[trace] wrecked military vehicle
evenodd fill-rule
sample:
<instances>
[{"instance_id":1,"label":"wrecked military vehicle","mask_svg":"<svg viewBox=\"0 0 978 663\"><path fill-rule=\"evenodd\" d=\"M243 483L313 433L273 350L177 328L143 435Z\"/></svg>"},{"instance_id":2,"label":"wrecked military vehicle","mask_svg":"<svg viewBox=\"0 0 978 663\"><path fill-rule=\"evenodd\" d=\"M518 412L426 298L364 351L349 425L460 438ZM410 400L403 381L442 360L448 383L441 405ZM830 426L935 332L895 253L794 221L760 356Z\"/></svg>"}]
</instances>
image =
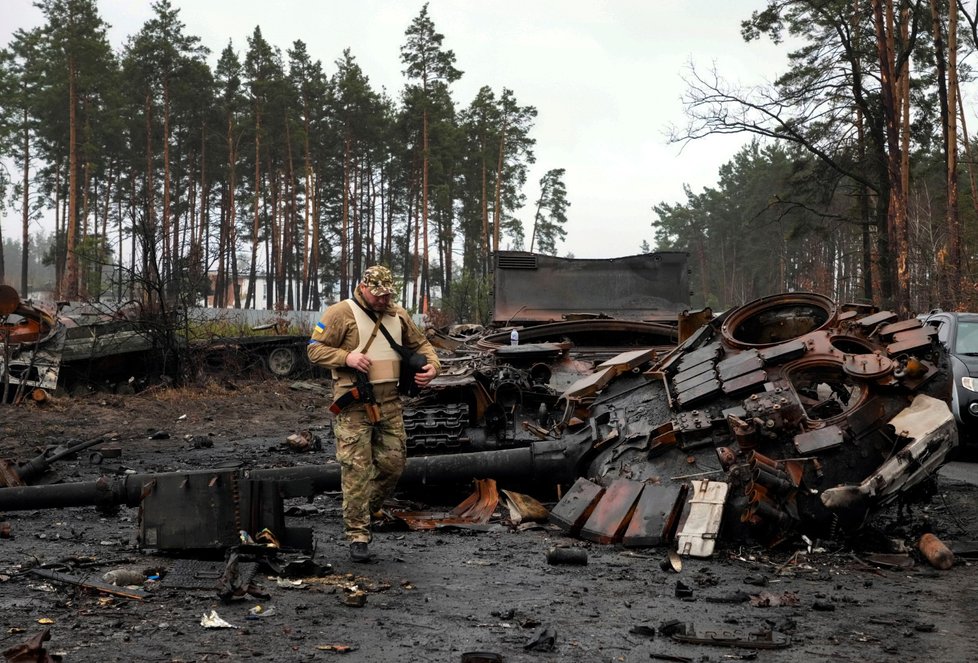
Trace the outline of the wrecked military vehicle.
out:
<instances>
[{"instance_id":1,"label":"wrecked military vehicle","mask_svg":"<svg viewBox=\"0 0 978 663\"><path fill-rule=\"evenodd\" d=\"M432 343L443 351L443 372L420 397L407 404L404 415L409 454L453 453L519 447L549 436L548 429L562 417L562 391L604 361L620 353L637 348L663 351L675 347L683 330L679 320L688 320L689 296L687 253L663 252L608 259L575 259L504 250L496 255L493 276L493 313L489 330L463 328L463 334L430 333ZM514 330L518 341L511 343Z\"/></svg>"},{"instance_id":2,"label":"wrecked military vehicle","mask_svg":"<svg viewBox=\"0 0 978 663\"><path fill-rule=\"evenodd\" d=\"M443 363L446 369L406 410L410 456L399 487L406 492L468 486L475 479L491 479L506 488L531 492L554 504L549 517L570 534L596 542L640 546L670 546L687 555L710 556L717 541L752 541L771 546L795 537L836 538L855 532L881 507L927 494L931 476L958 440L948 403L951 385L947 357L929 326L865 304L839 304L817 293L788 293L766 297L721 314L689 312L687 302L669 299L668 294L686 291L685 254L634 256L606 271L633 274L633 283L616 291L613 277L588 291L604 293L591 312L570 312L531 300L545 282L562 282L561 270L568 272L570 292L588 289L572 278L579 265L543 256L500 254L496 268L525 270L521 282L539 278L538 286L525 289L526 304L500 306L492 333L437 340L452 352ZM86 504L139 506L158 491L167 505L186 492L167 488L198 485L198 491L219 491L229 514L263 514L259 524L288 539L280 500L339 489L339 466L333 463L282 468L125 476L62 486L22 486L0 489L0 511ZM597 306L623 300L610 296L640 287L654 293L607 315ZM232 528L212 545L232 545L237 537ZM165 538L156 530L143 533L144 546ZM183 528L177 547L188 547L187 528ZM517 345L509 343L513 327L519 336ZM187 506L180 513L204 512Z\"/></svg>"},{"instance_id":3,"label":"wrecked military vehicle","mask_svg":"<svg viewBox=\"0 0 978 663\"><path fill-rule=\"evenodd\" d=\"M0 365L0 379L2 383L2 403L15 394L36 388L52 389L57 385L63 348L65 341L65 329L53 316L46 312L21 301L16 289L6 285L0 285Z\"/></svg>"},{"instance_id":4,"label":"wrecked military vehicle","mask_svg":"<svg viewBox=\"0 0 978 663\"><path fill-rule=\"evenodd\" d=\"M0 288L0 383L5 397L0 403L31 397L38 399L57 389L69 394L86 393L93 391L131 393L166 376L174 377L189 364L193 367L247 370L258 367L275 377L283 378L295 375L309 365L304 363L306 336L266 331L283 332L275 324L251 328L260 335L216 337L187 341L174 311L165 316L149 315L134 301L122 305L100 304L79 304L70 306L61 301L49 311L28 301L22 301L14 288L2 284Z\"/></svg>"},{"instance_id":5,"label":"wrecked military vehicle","mask_svg":"<svg viewBox=\"0 0 978 663\"><path fill-rule=\"evenodd\" d=\"M487 399L486 411L499 406L513 438L535 437L527 446L502 451L413 459L401 485L408 489L412 480L427 486L469 478L492 478L526 486L555 486L566 490L550 516L572 534L598 542L648 545L677 544L681 552L709 556L718 537L773 545L792 536L835 537L858 531L869 515L882 506L926 492L930 477L958 441L948 403L951 385L946 354L935 341L933 328L866 305L840 305L816 293L788 293L763 298L711 319L672 350L631 350L608 359L547 402L523 387L503 403ZM489 424L477 433L463 431L465 439L493 435Z\"/></svg>"}]
</instances>

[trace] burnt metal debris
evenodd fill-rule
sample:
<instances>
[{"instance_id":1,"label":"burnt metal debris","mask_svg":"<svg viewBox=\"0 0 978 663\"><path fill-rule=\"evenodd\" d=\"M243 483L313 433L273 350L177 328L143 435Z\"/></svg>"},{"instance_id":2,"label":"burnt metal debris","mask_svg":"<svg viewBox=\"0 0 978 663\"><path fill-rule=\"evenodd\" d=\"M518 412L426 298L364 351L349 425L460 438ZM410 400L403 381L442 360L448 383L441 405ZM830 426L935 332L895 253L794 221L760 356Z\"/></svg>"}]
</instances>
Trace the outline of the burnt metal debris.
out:
<instances>
[{"instance_id":1,"label":"burnt metal debris","mask_svg":"<svg viewBox=\"0 0 978 663\"><path fill-rule=\"evenodd\" d=\"M951 397L947 357L930 328L870 305L840 304L816 293L786 293L767 297L715 316L710 311L690 312L682 301L631 315L651 302L658 307L663 298L644 299L630 312L626 305L615 310L631 319L612 319L602 315L564 316L559 323L546 302L500 308L509 321L520 317L519 344L511 346L509 328L434 339L446 354L443 373L404 412L411 453L400 486L405 492L471 485L474 479L494 479L501 487L556 498L550 519L569 534L598 543L670 547L685 555L709 557L718 541L757 542L768 546L800 536L832 538L858 531L875 511L898 500L914 499L957 443L957 431L946 401ZM238 525L215 531L212 504L216 495L223 522L237 523L249 533L268 528L279 539L306 549L310 544L308 531L293 532L284 523L282 499L339 489L339 468L335 463L255 470L213 470L104 478L88 483L0 488L0 511L86 505L141 506L140 545L164 549L228 547L238 540ZM641 275L643 264L660 279L664 273L671 293L685 286L685 262L647 256L629 263L629 270ZM524 255L500 257L500 264L538 276ZM622 292L608 291L609 304L623 299ZM570 268L556 261L546 276ZM167 522L182 522L179 532L168 530Z\"/></svg>"}]
</instances>

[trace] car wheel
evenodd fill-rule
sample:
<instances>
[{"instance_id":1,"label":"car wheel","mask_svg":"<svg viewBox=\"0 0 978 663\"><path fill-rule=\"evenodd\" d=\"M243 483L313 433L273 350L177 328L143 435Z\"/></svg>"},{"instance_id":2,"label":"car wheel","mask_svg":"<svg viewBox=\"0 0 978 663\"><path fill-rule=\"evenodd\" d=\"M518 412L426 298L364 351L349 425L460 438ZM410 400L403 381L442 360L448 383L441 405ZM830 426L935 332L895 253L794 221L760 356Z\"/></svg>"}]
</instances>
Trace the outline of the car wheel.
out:
<instances>
[{"instance_id":1,"label":"car wheel","mask_svg":"<svg viewBox=\"0 0 978 663\"><path fill-rule=\"evenodd\" d=\"M272 374L278 377L286 377L292 373L296 365L296 355L293 349L286 347L273 348L268 354L267 359L267 367Z\"/></svg>"}]
</instances>

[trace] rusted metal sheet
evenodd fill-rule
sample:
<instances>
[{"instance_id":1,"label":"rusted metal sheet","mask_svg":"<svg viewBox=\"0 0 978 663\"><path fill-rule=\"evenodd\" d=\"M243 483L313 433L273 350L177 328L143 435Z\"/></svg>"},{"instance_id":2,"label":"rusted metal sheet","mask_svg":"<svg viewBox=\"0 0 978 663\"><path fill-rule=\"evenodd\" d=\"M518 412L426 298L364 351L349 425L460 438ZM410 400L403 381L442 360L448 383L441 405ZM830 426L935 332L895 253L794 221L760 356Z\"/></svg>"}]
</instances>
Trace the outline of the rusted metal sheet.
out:
<instances>
[{"instance_id":1,"label":"rusted metal sheet","mask_svg":"<svg viewBox=\"0 0 978 663\"><path fill-rule=\"evenodd\" d=\"M645 320L665 316L674 321L679 312L689 308L689 279L686 252L661 252L607 259L576 259L513 251L500 251L495 254L493 277L493 322L501 325L536 323L564 320L569 316L587 313L623 320Z\"/></svg>"},{"instance_id":2,"label":"rusted metal sheet","mask_svg":"<svg viewBox=\"0 0 978 663\"><path fill-rule=\"evenodd\" d=\"M911 318L885 325L879 331L879 336L885 340L890 340L895 334L919 328L923 326L923 322L916 318Z\"/></svg>"},{"instance_id":3,"label":"rusted metal sheet","mask_svg":"<svg viewBox=\"0 0 978 663\"><path fill-rule=\"evenodd\" d=\"M691 311L685 310L679 313L679 332L678 341L681 343L689 338L698 330L710 322L713 317L713 311L709 307L695 311Z\"/></svg>"},{"instance_id":4,"label":"rusted metal sheet","mask_svg":"<svg viewBox=\"0 0 978 663\"><path fill-rule=\"evenodd\" d=\"M692 374L692 371L687 371L680 375L686 378L681 381L675 381L673 385L674 390L678 395L684 392L688 392L705 383L717 381L717 374L711 365L706 365L708 370Z\"/></svg>"},{"instance_id":5,"label":"rusted metal sheet","mask_svg":"<svg viewBox=\"0 0 978 663\"><path fill-rule=\"evenodd\" d=\"M396 510L392 512L393 516L407 524L411 530L426 530L448 525L481 525L489 522L499 502L499 496L495 480L490 479L476 480L474 491L462 502L447 513L437 513Z\"/></svg>"},{"instance_id":6,"label":"rusted metal sheet","mask_svg":"<svg viewBox=\"0 0 978 663\"><path fill-rule=\"evenodd\" d=\"M672 484L660 485L646 484L643 490L622 540L622 544L627 547L645 547L658 546L670 543L673 539L688 489L687 484Z\"/></svg>"},{"instance_id":7,"label":"rusted metal sheet","mask_svg":"<svg viewBox=\"0 0 978 663\"><path fill-rule=\"evenodd\" d=\"M768 380L767 373L763 370L756 370L752 372L723 382L722 387L723 393L729 396L734 396L750 392L762 387Z\"/></svg>"},{"instance_id":8,"label":"rusted metal sheet","mask_svg":"<svg viewBox=\"0 0 978 663\"><path fill-rule=\"evenodd\" d=\"M808 347L804 342L797 340L794 340L771 347L758 349L758 353L760 357L765 364L775 364L787 362L801 357L808 351Z\"/></svg>"},{"instance_id":9,"label":"rusted metal sheet","mask_svg":"<svg viewBox=\"0 0 978 663\"><path fill-rule=\"evenodd\" d=\"M763 368L763 362L757 350L750 350L734 356L726 358L717 365L717 369L720 380L725 382L737 377L750 373Z\"/></svg>"},{"instance_id":10,"label":"rusted metal sheet","mask_svg":"<svg viewBox=\"0 0 978 663\"><path fill-rule=\"evenodd\" d=\"M715 364L723 352L722 344L718 343L711 343L701 348L682 355L677 365L676 372L680 373L693 367L703 363Z\"/></svg>"},{"instance_id":11,"label":"rusted metal sheet","mask_svg":"<svg viewBox=\"0 0 978 663\"><path fill-rule=\"evenodd\" d=\"M676 394L676 401L681 408L688 408L705 401L713 398L723 392L719 381L715 379L711 379L690 389L680 392Z\"/></svg>"},{"instance_id":12,"label":"rusted metal sheet","mask_svg":"<svg viewBox=\"0 0 978 663\"><path fill-rule=\"evenodd\" d=\"M796 451L800 454L805 455L816 454L839 446L843 443L844 439L843 431L837 425L833 425L798 434L794 438L794 444Z\"/></svg>"},{"instance_id":13,"label":"rusted metal sheet","mask_svg":"<svg viewBox=\"0 0 978 663\"><path fill-rule=\"evenodd\" d=\"M697 383L702 381L702 376L707 375L712 378L717 378L716 365L711 361L704 361L677 373L673 378L673 382L679 389L683 389L682 385L694 379L699 379Z\"/></svg>"},{"instance_id":14,"label":"rusted metal sheet","mask_svg":"<svg viewBox=\"0 0 978 663\"><path fill-rule=\"evenodd\" d=\"M581 476L572 486L555 506L551 509L549 519L567 532L576 535L590 516L599 500L605 491L604 487L592 482Z\"/></svg>"},{"instance_id":15,"label":"rusted metal sheet","mask_svg":"<svg viewBox=\"0 0 978 663\"><path fill-rule=\"evenodd\" d=\"M585 539L600 543L617 543L621 540L628 525L644 484L626 479L615 479L608 487L594 508L591 514L581 529L580 536Z\"/></svg>"},{"instance_id":16,"label":"rusted metal sheet","mask_svg":"<svg viewBox=\"0 0 978 663\"><path fill-rule=\"evenodd\" d=\"M889 311L881 311L881 312L873 314L860 318L857 322L857 324L866 329L877 326L881 324L888 324L894 322L898 318L897 314Z\"/></svg>"},{"instance_id":17,"label":"rusted metal sheet","mask_svg":"<svg viewBox=\"0 0 978 663\"><path fill-rule=\"evenodd\" d=\"M608 385L615 375L614 368L607 368L603 370L581 378L568 387L563 394L563 398L568 399L579 399L594 395Z\"/></svg>"}]
</instances>

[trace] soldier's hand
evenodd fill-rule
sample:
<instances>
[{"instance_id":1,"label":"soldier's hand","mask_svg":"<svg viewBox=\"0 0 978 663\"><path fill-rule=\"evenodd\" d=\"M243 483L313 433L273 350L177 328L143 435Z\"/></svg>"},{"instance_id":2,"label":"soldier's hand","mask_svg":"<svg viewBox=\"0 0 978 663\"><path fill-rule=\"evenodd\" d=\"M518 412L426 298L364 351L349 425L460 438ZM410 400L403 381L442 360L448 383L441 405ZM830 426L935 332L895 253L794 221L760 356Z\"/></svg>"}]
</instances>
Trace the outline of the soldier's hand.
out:
<instances>
[{"instance_id":1,"label":"soldier's hand","mask_svg":"<svg viewBox=\"0 0 978 663\"><path fill-rule=\"evenodd\" d=\"M359 352L354 351L349 353L346 359L346 365L351 368L366 373L371 365L371 360L366 355Z\"/></svg>"},{"instance_id":2,"label":"soldier's hand","mask_svg":"<svg viewBox=\"0 0 978 663\"><path fill-rule=\"evenodd\" d=\"M427 386L436 375L437 373L433 365L429 363L424 365L421 372L415 373L415 383L421 387Z\"/></svg>"}]
</instances>

